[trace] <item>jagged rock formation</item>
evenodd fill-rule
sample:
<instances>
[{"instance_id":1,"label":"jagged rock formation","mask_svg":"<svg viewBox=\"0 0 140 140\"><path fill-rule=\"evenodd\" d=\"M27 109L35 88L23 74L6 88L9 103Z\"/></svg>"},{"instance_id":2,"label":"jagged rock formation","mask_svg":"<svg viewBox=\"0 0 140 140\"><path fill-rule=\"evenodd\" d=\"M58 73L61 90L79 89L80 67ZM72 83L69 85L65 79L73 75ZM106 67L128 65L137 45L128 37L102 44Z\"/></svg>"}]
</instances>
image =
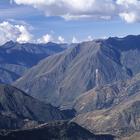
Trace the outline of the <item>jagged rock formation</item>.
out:
<instances>
[{"instance_id":1,"label":"jagged rock formation","mask_svg":"<svg viewBox=\"0 0 140 140\"><path fill-rule=\"evenodd\" d=\"M99 40L90 42L86 42L79 44L75 47L67 50L62 53L55 55L43 60L36 66L28 71L22 78L17 81L14 85L22 89L38 99L51 103L56 106L60 106L69 107L73 105L73 101L87 91L97 86L100 88L101 87L107 84L122 80L128 79L140 72L140 61L138 58L140 55L140 36L129 36L124 38L110 38L106 40Z\"/></svg>"},{"instance_id":2,"label":"jagged rock formation","mask_svg":"<svg viewBox=\"0 0 140 140\"><path fill-rule=\"evenodd\" d=\"M63 51L65 48L60 44L51 43L45 44L30 44L32 43L18 44L20 43L10 41L0 47L0 75L1 75L0 79L0 83L7 83L5 84L11 83L20 77L30 68L35 65L41 60L44 58L59 52Z\"/></svg>"},{"instance_id":3,"label":"jagged rock formation","mask_svg":"<svg viewBox=\"0 0 140 140\"><path fill-rule=\"evenodd\" d=\"M28 139L37 140L113 140L114 138L113 136L109 135L95 135L91 133L85 129L81 127L75 123L63 122L54 122L56 123L45 124L37 127L33 129L18 131L12 131L7 133L1 132L0 137L1 140L24 140Z\"/></svg>"},{"instance_id":4,"label":"jagged rock formation","mask_svg":"<svg viewBox=\"0 0 140 140\"><path fill-rule=\"evenodd\" d=\"M45 104L37 100L26 94L22 91L14 87L7 85L0 85L0 129L13 129L24 128L33 127L41 123L57 120L67 119L67 116L62 112L56 108L48 104Z\"/></svg>"}]
</instances>

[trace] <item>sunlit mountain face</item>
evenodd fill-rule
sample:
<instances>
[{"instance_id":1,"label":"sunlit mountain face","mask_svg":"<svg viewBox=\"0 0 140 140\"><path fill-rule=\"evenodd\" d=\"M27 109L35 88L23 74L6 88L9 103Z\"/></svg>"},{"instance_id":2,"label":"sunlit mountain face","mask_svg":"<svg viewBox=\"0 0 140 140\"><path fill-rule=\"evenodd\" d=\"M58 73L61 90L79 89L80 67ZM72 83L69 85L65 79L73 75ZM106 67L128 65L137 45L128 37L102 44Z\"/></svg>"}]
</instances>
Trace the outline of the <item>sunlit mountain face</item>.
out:
<instances>
[{"instance_id":1,"label":"sunlit mountain face","mask_svg":"<svg viewBox=\"0 0 140 140\"><path fill-rule=\"evenodd\" d=\"M139 140L140 132L140 64L140 0L134 0L66 0L1 0L0 3L0 140L25 140L29 139L40 140Z\"/></svg>"}]
</instances>

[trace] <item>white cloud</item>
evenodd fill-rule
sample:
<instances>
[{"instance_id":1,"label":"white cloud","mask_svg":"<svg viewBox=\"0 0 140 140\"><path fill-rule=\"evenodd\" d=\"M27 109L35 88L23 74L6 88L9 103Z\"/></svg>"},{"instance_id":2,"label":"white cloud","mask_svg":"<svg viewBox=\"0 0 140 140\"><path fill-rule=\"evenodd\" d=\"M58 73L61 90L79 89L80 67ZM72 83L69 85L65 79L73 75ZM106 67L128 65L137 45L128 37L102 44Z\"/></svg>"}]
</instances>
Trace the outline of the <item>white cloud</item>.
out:
<instances>
[{"instance_id":1,"label":"white cloud","mask_svg":"<svg viewBox=\"0 0 140 140\"><path fill-rule=\"evenodd\" d=\"M136 16L138 15L132 12L128 13L123 12L125 13L121 13L119 14L121 18L129 23L132 23L140 20L138 16Z\"/></svg>"},{"instance_id":2,"label":"white cloud","mask_svg":"<svg viewBox=\"0 0 140 140\"><path fill-rule=\"evenodd\" d=\"M43 36L39 39L37 39L37 43L47 43L53 41L53 37L51 35L47 34Z\"/></svg>"},{"instance_id":3,"label":"white cloud","mask_svg":"<svg viewBox=\"0 0 140 140\"><path fill-rule=\"evenodd\" d=\"M62 36L58 36L58 43L65 43L65 40Z\"/></svg>"},{"instance_id":4,"label":"white cloud","mask_svg":"<svg viewBox=\"0 0 140 140\"><path fill-rule=\"evenodd\" d=\"M0 44L4 44L6 42L11 40L14 41L21 42L19 43L30 42L32 40L32 36L29 32L27 27L23 25L14 25L8 22L4 21L5 22L0 23Z\"/></svg>"},{"instance_id":5,"label":"white cloud","mask_svg":"<svg viewBox=\"0 0 140 140\"><path fill-rule=\"evenodd\" d=\"M74 36L72 39L72 43L79 43L78 39Z\"/></svg>"},{"instance_id":6,"label":"white cloud","mask_svg":"<svg viewBox=\"0 0 140 140\"><path fill-rule=\"evenodd\" d=\"M139 0L117 0L116 3L120 5L124 5L125 7L129 7L129 5L137 5L138 1Z\"/></svg>"},{"instance_id":7,"label":"white cloud","mask_svg":"<svg viewBox=\"0 0 140 140\"><path fill-rule=\"evenodd\" d=\"M43 35L42 37L35 39L33 34L30 33L30 29L31 30L35 29L26 23L22 22L19 23L23 23L23 25L21 24L15 24L18 22L12 21L7 22L9 21L4 21L0 23L0 45L1 45L11 40L16 42L23 43L29 42L36 43L46 43L50 42L63 43L67 42L63 36L58 36L52 35L53 33ZM77 43L87 40L85 41L89 41L93 40L92 36L88 36L85 40L78 40L74 35L71 42L72 43Z\"/></svg>"},{"instance_id":8,"label":"white cloud","mask_svg":"<svg viewBox=\"0 0 140 140\"><path fill-rule=\"evenodd\" d=\"M111 20L112 18L119 17L129 23L140 21L140 1L138 0L12 0L16 3L19 4L30 5L44 12L46 16L59 16L67 20L71 20L84 19L90 18L96 20Z\"/></svg>"},{"instance_id":9,"label":"white cloud","mask_svg":"<svg viewBox=\"0 0 140 140\"><path fill-rule=\"evenodd\" d=\"M93 37L92 36L88 36L87 41L92 41L93 39Z\"/></svg>"},{"instance_id":10,"label":"white cloud","mask_svg":"<svg viewBox=\"0 0 140 140\"><path fill-rule=\"evenodd\" d=\"M32 39L33 35L31 35L25 26L21 25L15 25L15 26L20 32L19 37L18 35L17 42L23 43L28 42L30 42Z\"/></svg>"},{"instance_id":11,"label":"white cloud","mask_svg":"<svg viewBox=\"0 0 140 140\"><path fill-rule=\"evenodd\" d=\"M106 18L111 17L114 15L114 11L116 10L115 3L113 0L13 0L18 4L30 5L33 6L35 8L37 8L45 12L46 16L60 16L68 20L71 19L87 18L102 19L103 16L106 20Z\"/></svg>"},{"instance_id":12,"label":"white cloud","mask_svg":"<svg viewBox=\"0 0 140 140\"><path fill-rule=\"evenodd\" d=\"M119 8L119 13L118 13L120 17L124 20L129 23L138 22L140 21L140 1L138 0L117 0L116 3L118 4Z\"/></svg>"}]
</instances>

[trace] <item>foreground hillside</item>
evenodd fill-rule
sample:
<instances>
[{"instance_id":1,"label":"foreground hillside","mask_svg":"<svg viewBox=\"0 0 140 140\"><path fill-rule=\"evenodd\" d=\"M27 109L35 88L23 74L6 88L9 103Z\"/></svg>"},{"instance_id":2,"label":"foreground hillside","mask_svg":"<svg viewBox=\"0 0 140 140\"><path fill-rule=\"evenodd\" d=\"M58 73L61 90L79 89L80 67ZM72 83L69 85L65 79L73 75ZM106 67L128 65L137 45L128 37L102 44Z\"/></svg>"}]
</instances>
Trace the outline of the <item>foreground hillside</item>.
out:
<instances>
[{"instance_id":1,"label":"foreground hillside","mask_svg":"<svg viewBox=\"0 0 140 140\"><path fill-rule=\"evenodd\" d=\"M36 140L113 140L114 138L113 136L109 135L95 135L91 133L85 129L81 127L75 123L63 122L55 122L53 123L45 124L37 127L33 129L17 131L12 131L7 133L7 134L3 132L3 134L1 131L0 138L2 140L25 140L29 139Z\"/></svg>"},{"instance_id":2,"label":"foreground hillside","mask_svg":"<svg viewBox=\"0 0 140 140\"><path fill-rule=\"evenodd\" d=\"M0 140L24 140L28 139L41 140L63 140L61 139L68 140L112 140L115 138L111 135L95 135L73 122L63 121L61 120L70 119L68 111L61 111L54 107L48 104L43 103L37 100L18 89L9 85L0 85Z\"/></svg>"},{"instance_id":3,"label":"foreground hillside","mask_svg":"<svg viewBox=\"0 0 140 140\"><path fill-rule=\"evenodd\" d=\"M136 132L140 132L140 81L140 74L138 74L133 78L125 82L118 82L114 84L108 85L105 86L100 89L94 89L84 95L80 97L78 102L76 102L76 107L75 107L79 113L79 115L73 120L76 122L80 125L88 129L93 131L95 133L103 133L110 134L123 137L128 136L137 137L133 134Z\"/></svg>"},{"instance_id":4,"label":"foreground hillside","mask_svg":"<svg viewBox=\"0 0 140 140\"><path fill-rule=\"evenodd\" d=\"M67 119L66 115L56 108L48 104L45 104L33 98L22 91L14 87L7 85L0 85L0 129L15 129L28 128L33 127L41 123L52 121L59 120Z\"/></svg>"}]
</instances>

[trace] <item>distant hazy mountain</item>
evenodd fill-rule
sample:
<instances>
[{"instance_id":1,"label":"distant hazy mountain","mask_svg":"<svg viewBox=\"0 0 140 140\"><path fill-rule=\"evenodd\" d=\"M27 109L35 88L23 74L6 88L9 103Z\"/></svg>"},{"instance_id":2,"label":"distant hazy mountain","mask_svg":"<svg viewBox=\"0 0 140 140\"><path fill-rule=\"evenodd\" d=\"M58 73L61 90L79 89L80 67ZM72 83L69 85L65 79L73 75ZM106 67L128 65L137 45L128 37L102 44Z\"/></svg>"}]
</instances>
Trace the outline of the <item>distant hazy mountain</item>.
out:
<instances>
[{"instance_id":1,"label":"distant hazy mountain","mask_svg":"<svg viewBox=\"0 0 140 140\"><path fill-rule=\"evenodd\" d=\"M34 140L113 140L114 138L113 136L109 135L95 135L85 129L81 127L75 123L71 122L55 122L53 123L45 124L37 127L33 129L26 130L22 130L12 131L8 133L1 132L0 135L0 139L3 140L25 140L29 139Z\"/></svg>"},{"instance_id":2,"label":"distant hazy mountain","mask_svg":"<svg viewBox=\"0 0 140 140\"><path fill-rule=\"evenodd\" d=\"M30 44L32 43L18 44L20 43L10 41L0 47L0 83L11 83L24 74L27 70L28 69L35 65L41 60L44 58L59 52L63 51L65 48L63 45L59 44L51 43L51 42L47 44ZM65 47L67 45L66 43Z\"/></svg>"},{"instance_id":3,"label":"distant hazy mountain","mask_svg":"<svg viewBox=\"0 0 140 140\"><path fill-rule=\"evenodd\" d=\"M66 119L66 115L56 108L48 104L45 104L33 98L26 94L22 91L18 89L8 85L0 85L0 129L9 129L26 128L37 125L38 123L42 123L52 121Z\"/></svg>"},{"instance_id":4,"label":"distant hazy mountain","mask_svg":"<svg viewBox=\"0 0 140 140\"><path fill-rule=\"evenodd\" d=\"M40 62L38 65L31 69L21 78L16 81L15 86L19 87L33 96L43 101L45 101L57 106L61 105L62 106L72 106L74 100L80 96L87 91L95 87L99 87L110 83L131 78L140 71L140 58L139 60L140 52L140 36L128 36L124 38L110 38L106 40L100 40L89 42L85 42L78 45L63 52L49 57Z\"/></svg>"}]
</instances>

